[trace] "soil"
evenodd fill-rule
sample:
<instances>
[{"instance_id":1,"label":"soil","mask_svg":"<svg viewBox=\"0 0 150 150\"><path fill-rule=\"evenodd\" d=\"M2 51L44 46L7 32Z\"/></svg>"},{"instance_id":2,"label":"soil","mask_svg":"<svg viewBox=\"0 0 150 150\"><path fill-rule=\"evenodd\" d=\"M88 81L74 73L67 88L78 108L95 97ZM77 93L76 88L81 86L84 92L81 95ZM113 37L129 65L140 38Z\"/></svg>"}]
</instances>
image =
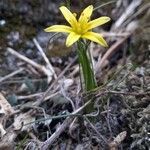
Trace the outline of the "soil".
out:
<instances>
[{"instance_id":1,"label":"soil","mask_svg":"<svg viewBox=\"0 0 150 150\"><path fill-rule=\"evenodd\" d=\"M128 7L134 0L119 1L110 3L110 1L104 0L102 2L89 0L85 1L71 1L71 9L75 12L81 12L82 9L91 4L96 7L102 4L108 4L96 10L95 9L93 18L101 16L108 16L112 18L111 22L102 27L102 32L107 32L109 34L106 38L111 48L120 37L110 35L112 33L119 34L126 33L127 29L132 30L132 34L119 46L118 46L105 62L103 67L96 73L96 78L98 82L98 88L87 94L83 93L80 88L80 78L78 66L78 61L76 58L76 47L70 48L66 48L65 43L66 35L58 34L52 38L53 34L44 32L44 28L56 24L63 24L66 23L58 8L62 5L67 5L66 1L42 0L24 0L16 0L12 1L6 0L1 0L0 3L0 150L15 150L31 149L33 150L42 149L41 145L54 134L56 133L69 116L72 120L47 148L54 150L85 150L148 150L150 147L150 61L150 28L148 20L150 16L150 5L149 1L145 0L135 9L133 14L116 30L114 26L120 16L125 12ZM58 80L55 75L49 76L43 71L20 59L11 53L8 49L12 49L38 64L48 68L38 48L33 39L36 39L52 65L57 77L60 76ZM82 111L74 116L71 114L85 104L85 100L89 98L88 94L91 95L95 106L91 114L86 114ZM98 63L100 55L105 56L106 50L93 43L93 60ZM19 70L19 72L9 77L8 75ZM43 96L51 86L45 99ZM97 31L101 32L99 27ZM66 69L68 65L72 66ZM135 22L139 24L133 25Z\"/></svg>"}]
</instances>

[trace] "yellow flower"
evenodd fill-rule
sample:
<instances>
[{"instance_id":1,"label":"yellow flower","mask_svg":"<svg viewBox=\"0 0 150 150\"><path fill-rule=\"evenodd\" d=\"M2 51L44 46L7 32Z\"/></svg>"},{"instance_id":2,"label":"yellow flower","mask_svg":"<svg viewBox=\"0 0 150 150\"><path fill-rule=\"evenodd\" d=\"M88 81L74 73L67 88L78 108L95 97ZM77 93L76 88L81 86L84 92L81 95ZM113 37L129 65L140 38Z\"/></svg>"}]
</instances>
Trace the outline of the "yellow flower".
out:
<instances>
[{"instance_id":1,"label":"yellow flower","mask_svg":"<svg viewBox=\"0 0 150 150\"><path fill-rule=\"evenodd\" d=\"M75 15L68 10L65 6L60 7L60 10L67 21L70 25L71 26L61 25L54 25L49 27L44 30L47 32L64 32L69 34L66 40L66 46L68 47L70 46L81 38L84 38L95 42L105 47L107 47L107 43L106 42L103 38L102 35L91 31L92 29L101 25L104 24L110 20L110 18L105 16L101 17L98 18L91 21L90 20L93 10L93 6L91 5L84 9L80 16L78 20L76 19L76 15Z\"/></svg>"}]
</instances>

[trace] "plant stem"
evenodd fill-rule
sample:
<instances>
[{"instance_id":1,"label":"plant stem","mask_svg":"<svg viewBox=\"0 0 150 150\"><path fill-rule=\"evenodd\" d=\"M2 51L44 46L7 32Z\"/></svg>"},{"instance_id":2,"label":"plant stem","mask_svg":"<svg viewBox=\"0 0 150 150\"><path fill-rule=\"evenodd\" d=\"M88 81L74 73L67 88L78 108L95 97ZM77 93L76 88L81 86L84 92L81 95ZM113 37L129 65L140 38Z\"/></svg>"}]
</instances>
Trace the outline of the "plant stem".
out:
<instances>
[{"instance_id":1,"label":"plant stem","mask_svg":"<svg viewBox=\"0 0 150 150\"><path fill-rule=\"evenodd\" d=\"M79 62L81 66L81 69L80 74L82 74L82 78L80 79L83 79L83 83L82 81L80 82L84 84L81 86L85 88L81 90L85 90L83 91L88 92L91 90L92 90L97 87L97 85L94 74L91 63L91 59L88 56L87 52L87 48L88 48L86 44L80 40L80 41L77 42L78 49L77 50L78 54ZM89 105L86 109L86 111L85 109L86 113L88 113L92 111L93 109L93 105L92 101L90 105L89 103ZM92 97L88 97L88 99L84 101L86 102L90 98Z\"/></svg>"},{"instance_id":2,"label":"plant stem","mask_svg":"<svg viewBox=\"0 0 150 150\"><path fill-rule=\"evenodd\" d=\"M68 9L70 9L71 4L70 0L66 0L66 4Z\"/></svg>"}]
</instances>

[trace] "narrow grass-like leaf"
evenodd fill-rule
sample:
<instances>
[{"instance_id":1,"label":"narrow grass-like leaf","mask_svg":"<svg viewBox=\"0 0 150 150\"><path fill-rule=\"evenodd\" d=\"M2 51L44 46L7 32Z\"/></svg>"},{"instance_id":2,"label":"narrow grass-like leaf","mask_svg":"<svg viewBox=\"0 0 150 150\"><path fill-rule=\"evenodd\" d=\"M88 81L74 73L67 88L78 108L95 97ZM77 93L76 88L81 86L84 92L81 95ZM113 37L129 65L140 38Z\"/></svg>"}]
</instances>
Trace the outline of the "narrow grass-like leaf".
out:
<instances>
[{"instance_id":1,"label":"narrow grass-like leaf","mask_svg":"<svg viewBox=\"0 0 150 150\"><path fill-rule=\"evenodd\" d=\"M86 92L90 92L88 91L92 90L97 87L97 86L94 74L92 67L91 62L88 56L87 52L87 48L86 44L80 41L76 44L78 45L78 49L77 50L78 54L79 62L81 66L81 70L83 75L83 84L85 85L81 86L85 88L83 90ZM93 104L92 101L90 105L89 103L89 105L85 110L86 113L90 113L93 109ZM88 99L90 98L89 96Z\"/></svg>"}]
</instances>

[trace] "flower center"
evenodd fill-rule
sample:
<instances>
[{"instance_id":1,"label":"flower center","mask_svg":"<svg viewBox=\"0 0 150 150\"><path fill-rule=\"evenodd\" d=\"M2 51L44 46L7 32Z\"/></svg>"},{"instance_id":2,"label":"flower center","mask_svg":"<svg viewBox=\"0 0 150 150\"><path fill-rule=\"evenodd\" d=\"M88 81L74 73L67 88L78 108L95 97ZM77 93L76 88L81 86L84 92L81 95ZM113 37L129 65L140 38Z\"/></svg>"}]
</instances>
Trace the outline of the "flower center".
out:
<instances>
[{"instance_id":1,"label":"flower center","mask_svg":"<svg viewBox=\"0 0 150 150\"><path fill-rule=\"evenodd\" d=\"M79 22L77 22L77 24L74 28L74 32L80 35L82 35L87 32L86 25L87 24L82 24Z\"/></svg>"}]
</instances>

